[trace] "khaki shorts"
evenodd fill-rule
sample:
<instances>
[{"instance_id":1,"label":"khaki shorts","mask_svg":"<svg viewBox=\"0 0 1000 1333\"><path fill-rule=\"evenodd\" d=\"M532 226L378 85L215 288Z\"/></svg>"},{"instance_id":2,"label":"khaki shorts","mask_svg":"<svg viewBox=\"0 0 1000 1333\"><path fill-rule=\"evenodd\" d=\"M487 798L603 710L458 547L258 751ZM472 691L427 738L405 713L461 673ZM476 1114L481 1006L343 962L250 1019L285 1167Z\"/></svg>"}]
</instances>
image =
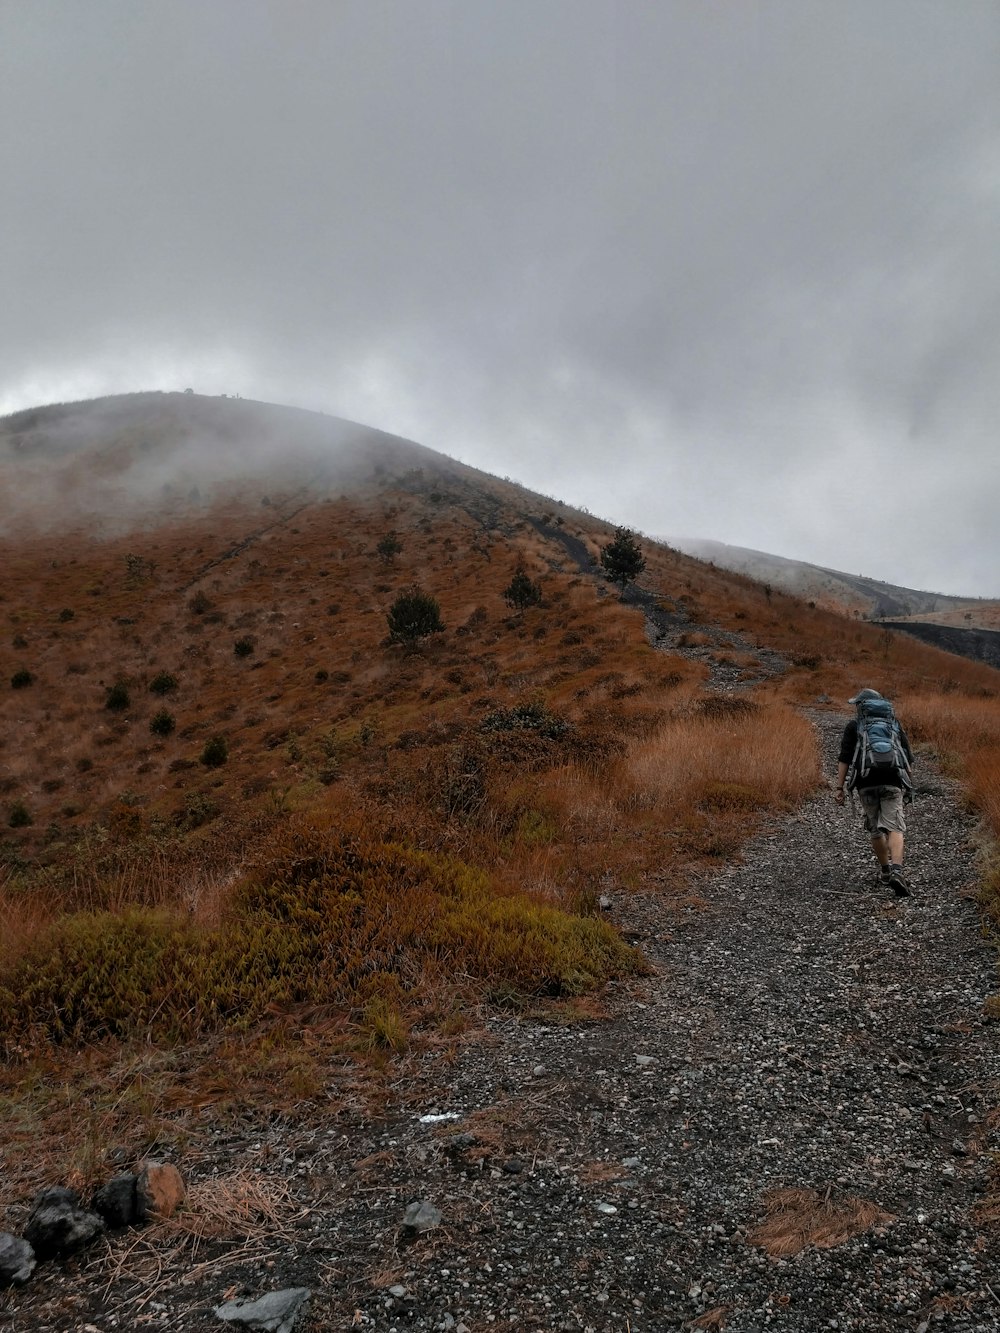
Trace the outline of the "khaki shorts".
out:
<instances>
[{"instance_id":1,"label":"khaki shorts","mask_svg":"<svg viewBox=\"0 0 1000 1333\"><path fill-rule=\"evenodd\" d=\"M904 811L903 790L895 786L878 786L858 789L857 794L861 802L865 817L865 828L873 837L881 832L898 831L905 834L906 828Z\"/></svg>"}]
</instances>

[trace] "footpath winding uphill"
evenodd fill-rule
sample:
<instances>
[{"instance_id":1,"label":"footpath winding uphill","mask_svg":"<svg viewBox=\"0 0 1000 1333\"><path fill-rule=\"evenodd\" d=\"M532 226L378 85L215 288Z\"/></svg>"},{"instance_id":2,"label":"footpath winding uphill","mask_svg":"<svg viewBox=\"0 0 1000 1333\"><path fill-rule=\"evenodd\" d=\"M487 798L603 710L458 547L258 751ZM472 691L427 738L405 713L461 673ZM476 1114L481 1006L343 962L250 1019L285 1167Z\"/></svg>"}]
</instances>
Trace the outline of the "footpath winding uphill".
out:
<instances>
[{"instance_id":1,"label":"footpath winding uphill","mask_svg":"<svg viewBox=\"0 0 1000 1333\"><path fill-rule=\"evenodd\" d=\"M497 1031L495 1046L470 1050L427 1093L424 1109L461 1114L459 1125L395 1125L370 1147L385 1154L379 1212L391 1224L411 1199L426 1198L442 1210L442 1227L398 1254L392 1290L357 1298L359 1325L388 1329L482 1328L495 1323L530 1329L654 1330L688 1328L815 1330L1000 1329L998 1254L976 1216L989 1182L991 1111L997 1104L1000 1042L982 1007L995 986L996 950L980 938L975 905L962 893L973 879L969 823L947 783L932 778L911 815L911 900L887 901L851 816L823 795L754 841L743 860L706 887L708 904L665 932L655 898L629 898L613 905L659 969L639 992L619 995L612 1020L571 1029L513 1024ZM339 1219L343 1234L375 1240L370 1200L354 1199ZM830 772L843 719L819 717Z\"/></svg>"}]
</instances>

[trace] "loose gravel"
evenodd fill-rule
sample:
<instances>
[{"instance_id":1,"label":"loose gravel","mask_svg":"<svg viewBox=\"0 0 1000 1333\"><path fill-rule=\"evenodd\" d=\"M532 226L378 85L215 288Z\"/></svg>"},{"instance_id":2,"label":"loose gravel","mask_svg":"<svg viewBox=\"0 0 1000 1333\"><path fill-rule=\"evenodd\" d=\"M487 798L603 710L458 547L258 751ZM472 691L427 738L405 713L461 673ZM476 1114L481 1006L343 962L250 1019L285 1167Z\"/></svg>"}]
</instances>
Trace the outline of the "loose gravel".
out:
<instances>
[{"instance_id":1,"label":"loose gravel","mask_svg":"<svg viewBox=\"0 0 1000 1333\"><path fill-rule=\"evenodd\" d=\"M207 1241L196 1259L152 1278L148 1263L107 1282L108 1253L48 1267L23 1291L0 1297L0 1330L204 1329L218 1326L212 1306L284 1287L311 1287L314 1295L299 1330L377 1329L386 1332L497 1329L652 1332L725 1327L732 1333L1000 1329L1000 1253L976 1215L989 1185L1000 1070L999 1030L984 1017L984 1001L996 988L996 948L982 938L974 901L973 826L949 782L922 772L923 790L911 810L907 857L913 896L898 903L882 888L857 816L823 793L755 838L741 859L701 885L702 902L669 912L656 892L611 895L610 915L643 949L657 971L639 985L612 987L609 1017L567 1026L556 1020L495 1019L458 1053L425 1054L403 1072L390 1103L377 1116L359 1107L317 1130L276 1121L238 1139L227 1130L194 1167L203 1178L241 1166L270 1176L290 1190L291 1209L267 1252L242 1255ZM828 774L833 771L843 717L816 712ZM774 1254L774 1221L779 1203L796 1252ZM839 1237L818 1227L829 1218L848 1218ZM808 1213L796 1234L792 1206L805 1200Z\"/></svg>"}]
</instances>

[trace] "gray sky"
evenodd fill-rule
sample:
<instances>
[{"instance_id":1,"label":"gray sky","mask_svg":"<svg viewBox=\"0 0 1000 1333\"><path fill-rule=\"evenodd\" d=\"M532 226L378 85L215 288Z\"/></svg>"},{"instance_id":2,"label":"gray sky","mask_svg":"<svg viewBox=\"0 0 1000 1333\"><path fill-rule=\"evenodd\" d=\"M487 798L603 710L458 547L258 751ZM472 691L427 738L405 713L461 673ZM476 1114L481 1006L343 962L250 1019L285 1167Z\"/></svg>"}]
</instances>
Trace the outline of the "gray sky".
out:
<instances>
[{"instance_id":1,"label":"gray sky","mask_svg":"<svg viewBox=\"0 0 1000 1333\"><path fill-rule=\"evenodd\" d=\"M659 0L294 0L62 0L0 0L0 409L141 388L191 387L316 407L392 431L652 534L715 538L922 588L1000 597L1000 6L992 0Z\"/></svg>"}]
</instances>

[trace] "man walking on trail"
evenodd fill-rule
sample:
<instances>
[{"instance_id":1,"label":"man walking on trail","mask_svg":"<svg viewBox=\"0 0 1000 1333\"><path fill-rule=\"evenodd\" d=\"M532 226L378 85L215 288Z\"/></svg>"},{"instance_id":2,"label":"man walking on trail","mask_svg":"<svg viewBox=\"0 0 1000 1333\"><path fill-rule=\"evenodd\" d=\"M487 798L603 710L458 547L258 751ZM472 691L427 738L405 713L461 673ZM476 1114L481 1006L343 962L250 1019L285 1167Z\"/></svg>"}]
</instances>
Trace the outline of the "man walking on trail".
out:
<instances>
[{"instance_id":1,"label":"man walking on trail","mask_svg":"<svg viewBox=\"0 0 1000 1333\"><path fill-rule=\"evenodd\" d=\"M845 789L858 792L873 850L879 864L882 884L891 887L897 897L908 897L909 888L903 876L905 825L904 804L910 798L909 768L914 759L907 736L893 716L891 706L877 690L865 688L848 701L857 708L857 717L846 724L841 743L835 797L838 804L844 804ZM868 718L875 713L880 715L878 724L885 738L886 754L873 758L869 755L868 730L872 725Z\"/></svg>"}]
</instances>

